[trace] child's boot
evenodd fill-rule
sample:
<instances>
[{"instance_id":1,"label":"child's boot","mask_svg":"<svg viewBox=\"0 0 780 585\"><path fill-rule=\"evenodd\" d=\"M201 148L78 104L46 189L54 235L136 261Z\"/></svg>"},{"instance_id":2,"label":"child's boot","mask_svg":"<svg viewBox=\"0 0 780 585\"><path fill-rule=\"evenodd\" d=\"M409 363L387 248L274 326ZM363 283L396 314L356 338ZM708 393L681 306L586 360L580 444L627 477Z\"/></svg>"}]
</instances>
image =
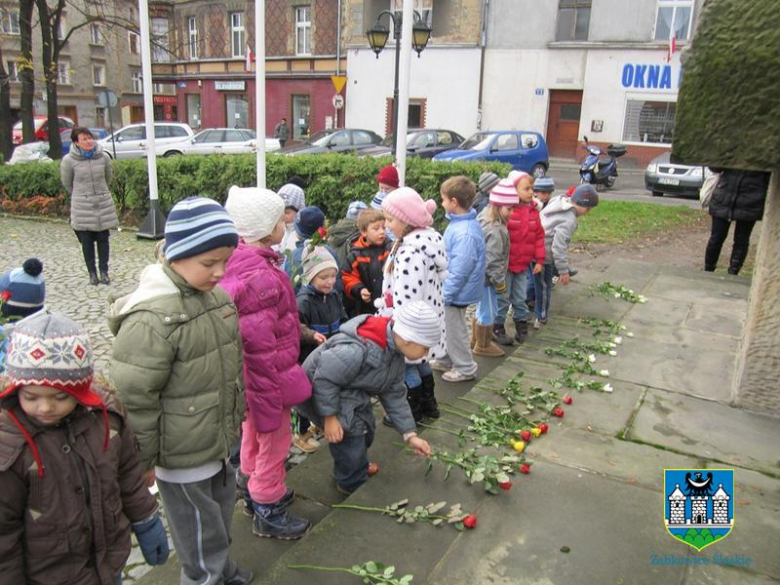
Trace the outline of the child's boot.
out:
<instances>
[{"instance_id":1,"label":"child's boot","mask_svg":"<svg viewBox=\"0 0 780 585\"><path fill-rule=\"evenodd\" d=\"M529 328L529 324L527 320L515 320L516 333L514 338L519 344L523 344L526 340L528 335Z\"/></svg>"},{"instance_id":2,"label":"child's boot","mask_svg":"<svg viewBox=\"0 0 780 585\"><path fill-rule=\"evenodd\" d=\"M242 508L244 514L250 517L254 516L254 512L253 503L248 488L249 476L244 474L238 468L236 472L237 496L243 500L244 505Z\"/></svg>"},{"instance_id":3,"label":"child's boot","mask_svg":"<svg viewBox=\"0 0 780 585\"><path fill-rule=\"evenodd\" d=\"M440 414L434 392L435 384L434 375L430 375L422 376L422 384L420 396L420 409L421 415L427 417L435 419L439 418Z\"/></svg>"},{"instance_id":4,"label":"child's boot","mask_svg":"<svg viewBox=\"0 0 780 585\"><path fill-rule=\"evenodd\" d=\"M492 342L493 325L481 325L477 324L477 334L476 343L473 352L476 355L491 357L501 357L505 355L505 353L502 349Z\"/></svg>"},{"instance_id":5,"label":"child's boot","mask_svg":"<svg viewBox=\"0 0 780 585\"><path fill-rule=\"evenodd\" d=\"M254 534L260 537L275 538L286 540L293 540L301 538L309 529L311 523L306 519L294 517L288 510L281 500L273 504L263 504L253 503L255 513L252 528Z\"/></svg>"},{"instance_id":6,"label":"child's boot","mask_svg":"<svg viewBox=\"0 0 780 585\"><path fill-rule=\"evenodd\" d=\"M420 422L423 418L423 414L421 408L421 399L423 388L422 382L420 385L414 387L408 388L407 397L412 414L414 418L415 422Z\"/></svg>"},{"instance_id":7,"label":"child's boot","mask_svg":"<svg viewBox=\"0 0 780 585\"><path fill-rule=\"evenodd\" d=\"M477 322L476 318L472 318L471 322L471 326L470 349L473 350L476 344Z\"/></svg>"},{"instance_id":8,"label":"child's boot","mask_svg":"<svg viewBox=\"0 0 780 585\"><path fill-rule=\"evenodd\" d=\"M513 342L512 338L507 335L504 324L495 324L492 329L492 339L498 343L505 346L512 346Z\"/></svg>"}]
</instances>

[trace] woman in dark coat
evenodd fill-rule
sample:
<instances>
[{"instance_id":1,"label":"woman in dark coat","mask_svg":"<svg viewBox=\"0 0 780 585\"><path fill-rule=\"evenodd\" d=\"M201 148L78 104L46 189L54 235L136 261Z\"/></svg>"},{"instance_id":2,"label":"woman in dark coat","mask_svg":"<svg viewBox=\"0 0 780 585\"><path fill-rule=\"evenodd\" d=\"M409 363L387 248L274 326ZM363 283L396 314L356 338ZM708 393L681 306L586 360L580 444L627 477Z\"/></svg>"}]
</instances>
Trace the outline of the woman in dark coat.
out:
<instances>
[{"instance_id":1,"label":"woman in dark coat","mask_svg":"<svg viewBox=\"0 0 780 585\"><path fill-rule=\"evenodd\" d=\"M712 217L712 228L705 254L705 271L714 271L724 242L726 240L731 222L736 221L733 246L728 270L728 274L738 274L748 254L751 233L756 222L762 220L770 177L770 173L766 172L711 168L715 172L720 172L721 176L713 193L708 212Z\"/></svg>"}]
</instances>

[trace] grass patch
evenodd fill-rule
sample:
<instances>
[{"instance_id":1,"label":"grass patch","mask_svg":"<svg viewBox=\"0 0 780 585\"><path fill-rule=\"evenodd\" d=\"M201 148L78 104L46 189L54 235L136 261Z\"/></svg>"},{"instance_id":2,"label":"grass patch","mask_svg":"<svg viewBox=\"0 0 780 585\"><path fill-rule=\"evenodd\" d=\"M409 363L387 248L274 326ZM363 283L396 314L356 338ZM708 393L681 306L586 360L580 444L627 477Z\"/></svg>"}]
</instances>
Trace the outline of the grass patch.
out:
<instances>
[{"instance_id":1,"label":"grass patch","mask_svg":"<svg viewBox=\"0 0 780 585\"><path fill-rule=\"evenodd\" d=\"M617 244L641 237L661 233L694 223L702 218L703 211L684 206L665 206L649 203L602 200L597 207L580 220L578 229L573 239L576 244L591 243Z\"/></svg>"}]
</instances>

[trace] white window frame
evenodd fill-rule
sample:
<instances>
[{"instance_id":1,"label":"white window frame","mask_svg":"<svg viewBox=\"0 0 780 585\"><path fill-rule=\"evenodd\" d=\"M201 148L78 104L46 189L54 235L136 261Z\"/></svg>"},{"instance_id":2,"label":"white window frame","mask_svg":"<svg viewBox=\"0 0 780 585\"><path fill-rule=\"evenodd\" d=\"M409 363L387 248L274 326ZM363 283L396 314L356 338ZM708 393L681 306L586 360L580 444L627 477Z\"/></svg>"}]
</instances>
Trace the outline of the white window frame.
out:
<instances>
[{"instance_id":1,"label":"white window frame","mask_svg":"<svg viewBox=\"0 0 780 585\"><path fill-rule=\"evenodd\" d=\"M132 93L136 93L139 94L143 93L142 72L139 68L131 71Z\"/></svg>"},{"instance_id":2,"label":"white window frame","mask_svg":"<svg viewBox=\"0 0 780 585\"><path fill-rule=\"evenodd\" d=\"M1 29L4 34L13 35L20 35L19 12L20 11L8 8L2 8L0 13L1 21Z\"/></svg>"},{"instance_id":3,"label":"white window frame","mask_svg":"<svg viewBox=\"0 0 780 585\"><path fill-rule=\"evenodd\" d=\"M140 54L140 36L136 33L132 31L128 31L128 50L130 54L136 55Z\"/></svg>"},{"instance_id":4,"label":"white window frame","mask_svg":"<svg viewBox=\"0 0 780 585\"><path fill-rule=\"evenodd\" d=\"M652 39L658 41L670 41L674 31L674 25L678 8L690 8L688 25L687 29L688 37L681 39L675 39L679 42L686 42L691 39L695 6L694 0L658 0L656 7L656 11ZM666 39L657 39L656 35L658 24L658 19L662 8L673 8L669 37Z\"/></svg>"},{"instance_id":5,"label":"white window frame","mask_svg":"<svg viewBox=\"0 0 780 585\"><path fill-rule=\"evenodd\" d=\"M58 72L57 83L60 85L71 85L70 66L70 62L60 61L58 64Z\"/></svg>"},{"instance_id":6,"label":"white window frame","mask_svg":"<svg viewBox=\"0 0 780 585\"><path fill-rule=\"evenodd\" d=\"M106 66L99 64L93 64L92 68L93 72L93 85L99 87L106 87Z\"/></svg>"},{"instance_id":7,"label":"white window frame","mask_svg":"<svg viewBox=\"0 0 780 585\"><path fill-rule=\"evenodd\" d=\"M198 59L198 37L197 20L196 16L188 16L188 41L189 59L194 60Z\"/></svg>"},{"instance_id":8,"label":"white window frame","mask_svg":"<svg viewBox=\"0 0 780 585\"><path fill-rule=\"evenodd\" d=\"M92 23L90 26L90 44L98 46L104 45L103 37L102 32L98 24Z\"/></svg>"},{"instance_id":9,"label":"white window frame","mask_svg":"<svg viewBox=\"0 0 780 585\"><path fill-rule=\"evenodd\" d=\"M151 19L152 51L152 61L159 63L169 62L171 58L169 47L169 22L167 17L160 18L156 17Z\"/></svg>"},{"instance_id":10,"label":"white window frame","mask_svg":"<svg viewBox=\"0 0 780 585\"><path fill-rule=\"evenodd\" d=\"M414 10L418 12L428 27L433 28L433 0L414 0ZM403 8L403 0L390 0L390 10L400 12ZM391 24L391 35L392 33L392 22Z\"/></svg>"},{"instance_id":11,"label":"white window frame","mask_svg":"<svg viewBox=\"0 0 780 585\"><path fill-rule=\"evenodd\" d=\"M15 83L20 82L18 67L18 63L14 60L9 60L5 62L7 67L8 78L11 83Z\"/></svg>"},{"instance_id":12,"label":"white window frame","mask_svg":"<svg viewBox=\"0 0 780 585\"><path fill-rule=\"evenodd\" d=\"M294 7L295 27L295 54L299 56L312 55L312 5L304 5ZM308 11L308 21L306 18Z\"/></svg>"},{"instance_id":13,"label":"white window frame","mask_svg":"<svg viewBox=\"0 0 780 585\"><path fill-rule=\"evenodd\" d=\"M231 54L233 58L245 57L245 42L244 12L237 11L229 13L231 36Z\"/></svg>"}]
</instances>

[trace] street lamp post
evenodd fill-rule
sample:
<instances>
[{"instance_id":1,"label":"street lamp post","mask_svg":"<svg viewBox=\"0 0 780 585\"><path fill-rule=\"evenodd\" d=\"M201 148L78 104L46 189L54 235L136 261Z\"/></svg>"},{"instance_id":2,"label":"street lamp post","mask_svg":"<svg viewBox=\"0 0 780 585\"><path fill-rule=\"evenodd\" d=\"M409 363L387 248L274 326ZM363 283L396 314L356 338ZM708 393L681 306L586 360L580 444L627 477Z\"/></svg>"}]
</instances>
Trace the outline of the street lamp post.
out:
<instances>
[{"instance_id":1,"label":"street lamp post","mask_svg":"<svg viewBox=\"0 0 780 585\"><path fill-rule=\"evenodd\" d=\"M399 83L400 47L402 28L402 12L398 11L383 10L378 15L374 25L366 34L371 48L375 53L378 60L379 54L384 48L389 37L389 31L380 21L383 16L389 16L393 26L393 35L396 50L395 56L393 107L393 149L395 153L398 140L398 129ZM414 11L414 18L412 40L412 48L416 51L419 59L421 53L425 48L430 38L431 28L426 25L419 12Z\"/></svg>"}]
</instances>

